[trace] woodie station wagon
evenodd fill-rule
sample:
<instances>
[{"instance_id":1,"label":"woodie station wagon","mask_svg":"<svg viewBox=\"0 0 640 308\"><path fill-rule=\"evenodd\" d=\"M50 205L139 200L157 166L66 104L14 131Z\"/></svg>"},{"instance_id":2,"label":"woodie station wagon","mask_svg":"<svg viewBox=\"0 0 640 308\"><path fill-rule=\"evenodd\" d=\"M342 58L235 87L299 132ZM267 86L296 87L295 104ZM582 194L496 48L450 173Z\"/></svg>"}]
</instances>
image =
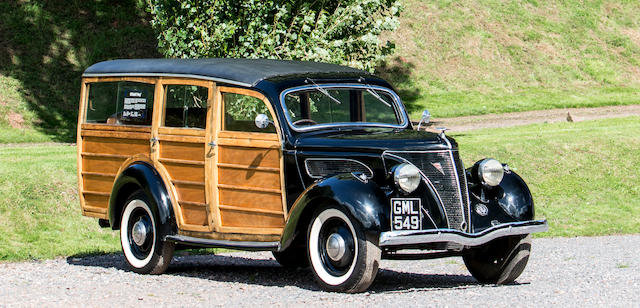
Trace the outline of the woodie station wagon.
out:
<instances>
[{"instance_id":1,"label":"woodie station wagon","mask_svg":"<svg viewBox=\"0 0 640 308\"><path fill-rule=\"evenodd\" d=\"M284 266L309 266L321 288L332 291L357 292L366 290L376 276L380 259L423 259L461 255L472 276L484 283L509 283L519 276L527 263L531 244L529 233L546 231L546 220L534 220L533 199L524 181L506 165L492 159L483 159L466 170L460 160L456 141L441 130L416 130L392 85L368 72L332 64L291 61L236 59L145 59L105 61L91 66L83 73L78 130L78 172L80 201L83 215L98 218L101 226L119 230L123 252L133 272L161 274L170 263L176 245L272 251L276 260ZM417 128L428 122L429 114L425 111Z\"/></svg>"}]
</instances>

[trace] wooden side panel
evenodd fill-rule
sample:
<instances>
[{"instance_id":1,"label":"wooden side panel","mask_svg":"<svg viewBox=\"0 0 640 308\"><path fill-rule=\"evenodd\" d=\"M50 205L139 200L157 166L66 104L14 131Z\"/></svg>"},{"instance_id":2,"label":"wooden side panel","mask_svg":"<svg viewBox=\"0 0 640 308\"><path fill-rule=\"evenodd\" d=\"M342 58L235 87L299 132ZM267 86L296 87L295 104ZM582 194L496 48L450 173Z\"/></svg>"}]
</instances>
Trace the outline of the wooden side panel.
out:
<instances>
[{"instance_id":1,"label":"wooden side panel","mask_svg":"<svg viewBox=\"0 0 640 308\"><path fill-rule=\"evenodd\" d=\"M218 163L227 163L255 167L261 167L280 168L279 158L281 157L278 148L270 149L246 147L226 146L220 145Z\"/></svg>"},{"instance_id":2,"label":"wooden side panel","mask_svg":"<svg viewBox=\"0 0 640 308\"><path fill-rule=\"evenodd\" d=\"M274 172L270 170L266 171L258 169L243 169L224 167L219 166L219 179L220 183L229 185L253 188L280 189L280 177L278 169Z\"/></svg>"},{"instance_id":3,"label":"wooden side panel","mask_svg":"<svg viewBox=\"0 0 640 308\"><path fill-rule=\"evenodd\" d=\"M209 223L205 190L205 157L204 130L173 129L160 127L159 142L159 149L158 160L166 169L176 190L182 224L180 228L185 230L200 231L208 230Z\"/></svg>"},{"instance_id":4,"label":"wooden side panel","mask_svg":"<svg viewBox=\"0 0 640 308\"><path fill-rule=\"evenodd\" d=\"M234 205L238 207L249 208L255 207L258 200L261 205L260 208L273 211L281 211L281 197L280 193L272 193L256 191L230 189L221 187L219 190L219 203L225 205Z\"/></svg>"},{"instance_id":5,"label":"wooden side panel","mask_svg":"<svg viewBox=\"0 0 640 308\"><path fill-rule=\"evenodd\" d=\"M221 218L223 226L228 226L250 228L281 228L284 224L284 217L282 213L276 214L271 214L251 212L241 211L221 208Z\"/></svg>"},{"instance_id":6,"label":"wooden side panel","mask_svg":"<svg viewBox=\"0 0 640 308\"><path fill-rule=\"evenodd\" d=\"M81 167L80 173L81 177L81 186L85 215L100 218L107 219L107 211L109 198L116 175L124 162L130 157L141 154L148 157L149 149L150 127L134 127L94 124L82 124L81 140L82 144L82 152L80 153Z\"/></svg>"}]
</instances>

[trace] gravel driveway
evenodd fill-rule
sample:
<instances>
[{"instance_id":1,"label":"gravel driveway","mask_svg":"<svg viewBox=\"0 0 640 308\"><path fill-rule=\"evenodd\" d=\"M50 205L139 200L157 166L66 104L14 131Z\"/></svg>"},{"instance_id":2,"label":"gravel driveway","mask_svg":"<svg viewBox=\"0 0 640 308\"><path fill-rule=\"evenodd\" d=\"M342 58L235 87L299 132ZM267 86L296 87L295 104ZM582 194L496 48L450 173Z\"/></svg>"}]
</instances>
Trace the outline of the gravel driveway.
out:
<instances>
[{"instance_id":1,"label":"gravel driveway","mask_svg":"<svg viewBox=\"0 0 640 308\"><path fill-rule=\"evenodd\" d=\"M527 268L515 285L499 286L478 284L467 272L460 257L420 261L382 261L381 269L369 292L361 294L337 294L318 291L308 270L284 270L272 258L270 253L229 253L212 256L183 256L174 258L168 273L160 276L138 275L128 271L122 254L76 258L71 257L39 262L0 263L0 306L134 306L220 306L241 307L337 306L350 307L479 306L501 307L516 306L589 306L640 307L640 235L602 237L534 239L532 255Z\"/></svg>"}]
</instances>

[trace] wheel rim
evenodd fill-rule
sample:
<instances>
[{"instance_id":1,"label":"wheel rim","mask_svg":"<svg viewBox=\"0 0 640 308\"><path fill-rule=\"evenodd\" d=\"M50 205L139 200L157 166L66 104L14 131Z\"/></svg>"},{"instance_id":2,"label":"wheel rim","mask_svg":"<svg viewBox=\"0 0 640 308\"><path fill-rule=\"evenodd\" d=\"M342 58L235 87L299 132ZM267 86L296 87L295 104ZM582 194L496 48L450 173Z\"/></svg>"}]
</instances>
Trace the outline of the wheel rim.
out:
<instances>
[{"instance_id":1,"label":"wheel rim","mask_svg":"<svg viewBox=\"0 0 640 308\"><path fill-rule=\"evenodd\" d=\"M155 223L149 207L144 201L137 199L129 202L126 207L122 217L121 234L121 242L124 254L130 264L137 268L141 268L147 265L152 258L156 240L155 227Z\"/></svg>"},{"instance_id":2,"label":"wheel rim","mask_svg":"<svg viewBox=\"0 0 640 308\"><path fill-rule=\"evenodd\" d=\"M355 231L350 221L346 215L340 211L335 209L329 209L320 213L313 222L310 232L309 242L309 249L312 265L317 275L326 283L332 285L338 285L346 281L351 275L355 266L358 250Z\"/></svg>"}]
</instances>

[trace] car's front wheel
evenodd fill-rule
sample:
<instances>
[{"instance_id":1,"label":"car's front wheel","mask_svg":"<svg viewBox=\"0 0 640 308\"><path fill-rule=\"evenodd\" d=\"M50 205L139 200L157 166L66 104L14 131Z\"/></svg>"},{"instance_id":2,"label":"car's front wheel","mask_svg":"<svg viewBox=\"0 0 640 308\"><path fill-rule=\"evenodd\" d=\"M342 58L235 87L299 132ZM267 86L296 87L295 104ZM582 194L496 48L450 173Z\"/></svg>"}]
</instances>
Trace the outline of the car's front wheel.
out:
<instances>
[{"instance_id":1,"label":"car's front wheel","mask_svg":"<svg viewBox=\"0 0 640 308\"><path fill-rule=\"evenodd\" d=\"M361 292L367 289L373 281L377 273L382 251L376 244L367 238L359 222L351 218L351 215L338 206L329 205L319 209L315 213L308 229L308 250L309 262L316 279L323 289L330 291L348 292L350 293Z\"/></svg>"},{"instance_id":2,"label":"car's front wheel","mask_svg":"<svg viewBox=\"0 0 640 308\"><path fill-rule=\"evenodd\" d=\"M480 247L471 249L463 257L466 266L472 276L482 283L503 284L507 284L512 282L519 277L526 267L529 258L531 247L531 235L525 236L514 236L496 239Z\"/></svg>"},{"instance_id":3,"label":"car's front wheel","mask_svg":"<svg viewBox=\"0 0 640 308\"><path fill-rule=\"evenodd\" d=\"M160 274L164 272L168 266L172 258L175 244L172 242L164 242L158 232L158 225L151 209L149 199L143 191L139 190L132 194L127 200L121 217L120 236L123 252L128 263L134 272L146 274Z\"/></svg>"}]
</instances>

